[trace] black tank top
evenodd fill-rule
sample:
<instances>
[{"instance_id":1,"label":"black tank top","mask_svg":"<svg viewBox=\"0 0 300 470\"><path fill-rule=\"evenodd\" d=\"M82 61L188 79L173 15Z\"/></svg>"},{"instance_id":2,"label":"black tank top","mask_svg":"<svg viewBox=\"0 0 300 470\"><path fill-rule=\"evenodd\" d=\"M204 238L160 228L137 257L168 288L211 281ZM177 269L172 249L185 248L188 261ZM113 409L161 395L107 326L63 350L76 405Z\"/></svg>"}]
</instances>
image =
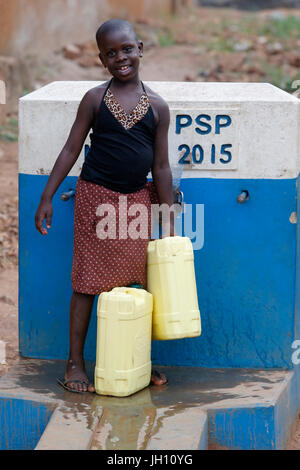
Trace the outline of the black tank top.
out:
<instances>
[{"instance_id":1,"label":"black tank top","mask_svg":"<svg viewBox=\"0 0 300 470\"><path fill-rule=\"evenodd\" d=\"M147 176L153 164L155 129L154 115L149 100L142 82L144 92L134 110L128 116L123 110L109 90L111 79L104 93L95 122L90 135L91 145L84 162L80 177L85 180L101 185L109 189L123 193L129 193L137 191L143 188L147 182Z\"/></svg>"}]
</instances>

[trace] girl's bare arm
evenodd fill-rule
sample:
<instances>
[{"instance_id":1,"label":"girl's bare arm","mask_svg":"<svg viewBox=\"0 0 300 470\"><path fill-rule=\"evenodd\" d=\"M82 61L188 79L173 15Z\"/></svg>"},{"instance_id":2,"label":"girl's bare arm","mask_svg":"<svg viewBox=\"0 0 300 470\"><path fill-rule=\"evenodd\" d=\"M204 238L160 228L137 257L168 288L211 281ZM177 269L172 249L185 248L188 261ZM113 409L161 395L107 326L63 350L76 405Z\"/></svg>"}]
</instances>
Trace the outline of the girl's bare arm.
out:
<instances>
[{"instance_id":1,"label":"girl's bare arm","mask_svg":"<svg viewBox=\"0 0 300 470\"><path fill-rule=\"evenodd\" d=\"M166 203L167 205L172 206L174 202L172 183L172 175L169 163L168 154L168 132L170 120L169 106L161 99L157 108L159 116L159 121L156 128L156 133L154 151L154 161L152 169L152 173L153 181L156 187L160 204ZM163 233L170 231L170 235L175 235L174 226L174 213L171 211L169 223L163 227Z\"/></svg>"},{"instance_id":2,"label":"girl's bare arm","mask_svg":"<svg viewBox=\"0 0 300 470\"><path fill-rule=\"evenodd\" d=\"M44 236L48 233L46 229L42 227L44 219L46 219L46 227L50 229L53 211L52 204L52 199L56 191L61 183L68 174L78 158L87 135L92 125L94 114L95 104L95 94L94 90L90 90L83 98L78 108L77 115L67 140L54 165L44 190L42 194L40 202L35 215L35 225L37 230Z\"/></svg>"}]
</instances>

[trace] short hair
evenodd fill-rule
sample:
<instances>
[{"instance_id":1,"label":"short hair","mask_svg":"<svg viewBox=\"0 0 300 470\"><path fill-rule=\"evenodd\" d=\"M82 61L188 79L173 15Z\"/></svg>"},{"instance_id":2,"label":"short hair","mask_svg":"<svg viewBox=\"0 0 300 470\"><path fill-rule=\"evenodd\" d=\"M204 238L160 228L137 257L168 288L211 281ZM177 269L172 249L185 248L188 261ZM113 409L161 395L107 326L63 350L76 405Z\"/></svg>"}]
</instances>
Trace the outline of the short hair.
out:
<instances>
[{"instance_id":1,"label":"short hair","mask_svg":"<svg viewBox=\"0 0 300 470\"><path fill-rule=\"evenodd\" d=\"M126 30L132 34L133 34L135 41L138 42L138 38L132 24L129 21L121 19L112 19L103 23L98 29L96 33L96 39L98 47L100 50L101 41L101 37L102 39L103 35L111 31L122 30Z\"/></svg>"}]
</instances>

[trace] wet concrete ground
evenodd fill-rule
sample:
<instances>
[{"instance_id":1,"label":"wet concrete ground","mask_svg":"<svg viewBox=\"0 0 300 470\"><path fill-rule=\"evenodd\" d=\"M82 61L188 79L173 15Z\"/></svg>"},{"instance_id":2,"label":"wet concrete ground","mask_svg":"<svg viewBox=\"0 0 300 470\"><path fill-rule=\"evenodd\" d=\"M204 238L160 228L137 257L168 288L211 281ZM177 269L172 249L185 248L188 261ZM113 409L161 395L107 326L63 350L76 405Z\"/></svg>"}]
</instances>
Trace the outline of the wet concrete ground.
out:
<instances>
[{"instance_id":1,"label":"wet concrete ground","mask_svg":"<svg viewBox=\"0 0 300 470\"><path fill-rule=\"evenodd\" d=\"M54 412L38 444L36 449L93 449L97 450L146 449L195 449L213 447L214 443L207 437L207 411L211 410L250 407L270 407L274 403L291 372L279 370L212 369L181 367L158 367L158 370L167 374L170 383L161 387L151 386L129 397L121 398L102 396L95 394L77 394L66 391L56 383L56 377L63 377L65 365L64 361L24 359L0 379L0 397L13 397L45 403ZM90 377L93 377L94 364L88 362L87 369Z\"/></svg>"}]
</instances>

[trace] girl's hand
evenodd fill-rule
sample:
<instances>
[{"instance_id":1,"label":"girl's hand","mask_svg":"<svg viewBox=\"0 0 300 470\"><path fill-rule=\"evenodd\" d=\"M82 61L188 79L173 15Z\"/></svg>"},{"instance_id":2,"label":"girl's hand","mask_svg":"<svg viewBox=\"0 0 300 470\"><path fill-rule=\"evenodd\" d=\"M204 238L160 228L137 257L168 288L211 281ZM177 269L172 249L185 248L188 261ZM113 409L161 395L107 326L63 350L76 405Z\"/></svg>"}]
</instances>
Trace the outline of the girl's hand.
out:
<instances>
[{"instance_id":1,"label":"girl's hand","mask_svg":"<svg viewBox=\"0 0 300 470\"><path fill-rule=\"evenodd\" d=\"M48 230L51 226L51 222L52 218L53 210L52 204L50 200L41 200L41 201L35 215L35 223L36 229L43 235L45 235L49 232L42 226L43 224L44 219L46 219L46 226Z\"/></svg>"},{"instance_id":2,"label":"girl's hand","mask_svg":"<svg viewBox=\"0 0 300 470\"><path fill-rule=\"evenodd\" d=\"M170 237L177 236L175 229L174 224L169 222L162 225L162 238L166 237Z\"/></svg>"}]
</instances>

